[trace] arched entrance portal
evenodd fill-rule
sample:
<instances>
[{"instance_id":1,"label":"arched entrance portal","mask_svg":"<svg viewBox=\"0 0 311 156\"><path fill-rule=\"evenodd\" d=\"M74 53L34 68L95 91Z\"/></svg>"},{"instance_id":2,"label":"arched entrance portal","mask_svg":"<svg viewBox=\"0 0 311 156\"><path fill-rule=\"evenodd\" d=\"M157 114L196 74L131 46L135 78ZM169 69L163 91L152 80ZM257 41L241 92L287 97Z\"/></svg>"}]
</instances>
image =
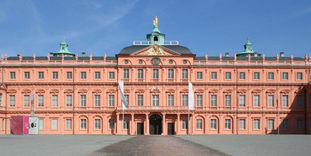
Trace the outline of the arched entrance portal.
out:
<instances>
[{"instance_id":1,"label":"arched entrance portal","mask_svg":"<svg viewBox=\"0 0 311 156\"><path fill-rule=\"evenodd\" d=\"M150 116L149 119L149 123L150 121L149 125L151 126L149 126L150 134L153 135L161 135L162 133L162 118L161 116L157 114L154 114Z\"/></svg>"}]
</instances>

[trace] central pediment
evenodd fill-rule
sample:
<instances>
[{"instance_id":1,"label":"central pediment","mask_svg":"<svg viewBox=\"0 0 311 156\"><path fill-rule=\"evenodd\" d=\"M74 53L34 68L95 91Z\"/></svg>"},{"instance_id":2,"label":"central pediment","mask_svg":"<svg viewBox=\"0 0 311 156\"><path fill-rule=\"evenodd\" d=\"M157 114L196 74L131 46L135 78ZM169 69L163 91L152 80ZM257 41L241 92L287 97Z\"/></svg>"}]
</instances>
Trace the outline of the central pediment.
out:
<instances>
[{"instance_id":1,"label":"central pediment","mask_svg":"<svg viewBox=\"0 0 311 156\"><path fill-rule=\"evenodd\" d=\"M131 54L133 56L178 56L181 54L177 52L176 52L162 46L158 45L150 45L152 46L148 46L142 49Z\"/></svg>"}]
</instances>

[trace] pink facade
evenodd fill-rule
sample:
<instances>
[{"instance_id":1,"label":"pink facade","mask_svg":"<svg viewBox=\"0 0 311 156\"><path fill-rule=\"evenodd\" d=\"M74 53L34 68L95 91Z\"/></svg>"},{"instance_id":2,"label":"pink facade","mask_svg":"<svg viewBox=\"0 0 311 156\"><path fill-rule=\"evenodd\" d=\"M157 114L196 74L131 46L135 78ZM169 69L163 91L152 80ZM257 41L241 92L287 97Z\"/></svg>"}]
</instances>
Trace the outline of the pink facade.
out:
<instances>
[{"instance_id":1,"label":"pink facade","mask_svg":"<svg viewBox=\"0 0 311 156\"><path fill-rule=\"evenodd\" d=\"M187 48L171 42L163 44L140 43L124 48L116 57L96 56L83 56L59 54L42 57L37 56L25 57L20 55L16 57L5 57L1 60L0 79L1 84L0 93L0 134L10 134L10 117L18 115L29 115L31 111L30 97L35 94L34 107L35 115L39 117L39 134L120 134L131 135L142 134L146 135L153 134L225 134L262 134L281 133L302 134L311 133L311 58L287 57L283 56L271 57L253 55L235 56L200 57L196 56ZM124 80L125 88L125 95L128 99L129 106L124 111L124 122L120 91L117 84L120 80ZM193 84L195 111L188 112L188 84L189 80ZM187 131L188 115L190 119L189 131Z\"/></svg>"}]
</instances>

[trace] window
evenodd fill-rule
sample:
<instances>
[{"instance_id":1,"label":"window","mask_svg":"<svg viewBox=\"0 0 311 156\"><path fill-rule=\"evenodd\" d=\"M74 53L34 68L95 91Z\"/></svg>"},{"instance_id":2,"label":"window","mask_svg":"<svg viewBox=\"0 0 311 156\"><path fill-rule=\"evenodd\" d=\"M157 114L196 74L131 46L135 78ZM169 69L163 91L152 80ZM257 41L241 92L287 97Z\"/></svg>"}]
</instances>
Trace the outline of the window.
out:
<instances>
[{"instance_id":1,"label":"window","mask_svg":"<svg viewBox=\"0 0 311 156\"><path fill-rule=\"evenodd\" d=\"M188 69L182 69L182 78L183 80L187 80L188 78Z\"/></svg>"},{"instance_id":2,"label":"window","mask_svg":"<svg viewBox=\"0 0 311 156\"><path fill-rule=\"evenodd\" d=\"M52 95L52 106L54 107L58 107L58 95Z\"/></svg>"},{"instance_id":3,"label":"window","mask_svg":"<svg viewBox=\"0 0 311 156\"><path fill-rule=\"evenodd\" d=\"M284 107L288 107L288 95L282 95L282 106Z\"/></svg>"},{"instance_id":4,"label":"window","mask_svg":"<svg viewBox=\"0 0 311 156\"><path fill-rule=\"evenodd\" d=\"M196 125L197 129L202 129L203 128L203 124L202 119L197 119L197 123L196 121L197 124Z\"/></svg>"},{"instance_id":5,"label":"window","mask_svg":"<svg viewBox=\"0 0 311 156\"><path fill-rule=\"evenodd\" d=\"M42 95L38 95L38 105L39 107L43 107L44 105L44 96Z\"/></svg>"},{"instance_id":6,"label":"window","mask_svg":"<svg viewBox=\"0 0 311 156\"><path fill-rule=\"evenodd\" d=\"M53 130L57 130L58 128L58 120L56 119L52 119L51 122L51 129Z\"/></svg>"},{"instance_id":7,"label":"window","mask_svg":"<svg viewBox=\"0 0 311 156\"><path fill-rule=\"evenodd\" d=\"M231 80L231 72L225 72L225 79L227 80Z\"/></svg>"},{"instance_id":8,"label":"window","mask_svg":"<svg viewBox=\"0 0 311 156\"><path fill-rule=\"evenodd\" d=\"M254 72L254 73L253 77L254 75L253 79L255 80L259 80L260 78L260 73L258 72Z\"/></svg>"},{"instance_id":9,"label":"window","mask_svg":"<svg viewBox=\"0 0 311 156\"><path fill-rule=\"evenodd\" d=\"M182 129L188 129L188 120L187 119L183 119L182 122Z\"/></svg>"},{"instance_id":10,"label":"window","mask_svg":"<svg viewBox=\"0 0 311 156\"><path fill-rule=\"evenodd\" d=\"M174 80L174 69L168 69L168 79L172 80L173 78Z\"/></svg>"},{"instance_id":11,"label":"window","mask_svg":"<svg viewBox=\"0 0 311 156\"><path fill-rule=\"evenodd\" d=\"M67 130L72 129L72 119L66 119L66 129L69 129Z\"/></svg>"},{"instance_id":12,"label":"window","mask_svg":"<svg viewBox=\"0 0 311 156\"><path fill-rule=\"evenodd\" d=\"M139 106L143 106L144 99L143 95L137 95L137 105Z\"/></svg>"},{"instance_id":13,"label":"window","mask_svg":"<svg viewBox=\"0 0 311 156\"><path fill-rule=\"evenodd\" d=\"M188 95L182 95L182 106L188 106Z\"/></svg>"},{"instance_id":14,"label":"window","mask_svg":"<svg viewBox=\"0 0 311 156\"><path fill-rule=\"evenodd\" d=\"M197 107L202 107L203 105L203 96L201 95L197 95Z\"/></svg>"},{"instance_id":15,"label":"window","mask_svg":"<svg viewBox=\"0 0 311 156\"><path fill-rule=\"evenodd\" d=\"M254 95L253 98L253 106L256 107L260 107L260 95Z\"/></svg>"},{"instance_id":16,"label":"window","mask_svg":"<svg viewBox=\"0 0 311 156\"><path fill-rule=\"evenodd\" d=\"M44 72L38 72L38 79L42 79L40 80L44 79Z\"/></svg>"},{"instance_id":17,"label":"window","mask_svg":"<svg viewBox=\"0 0 311 156\"><path fill-rule=\"evenodd\" d=\"M29 103L30 97L29 95L24 95L24 107L29 107Z\"/></svg>"},{"instance_id":18,"label":"window","mask_svg":"<svg viewBox=\"0 0 311 156\"><path fill-rule=\"evenodd\" d=\"M217 72L211 72L211 80L217 80Z\"/></svg>"},{"instance_id":19,"label":"window","mask_svg":"<svg viewBox=\"0 0 311 156\"><path fill-rule=\"evenodd\" d=\"M80 106L82 107L86 107L86 95L80 95Z\"/></svg>"},{"instance_id":20,"label":"window","mask_svg":"<svg viewBox=\"0 0 311 156\"><path fill-rule=\"evenodd\" d=\"M245 107L245 95L240 95L239 98L239 106L241 107Z\"/></svg>"},{"instance_id":21,"label":"window","mask_svg":"<svg viewBox=\"0 0 311 156\"><path fill-rule=\"evenodd\" d=\"M201 72L197 72L197 78L198 80L202 80L203 78L203 73Z\"/></svg>"},{"instance_id":22,"label":"window","mask_svg":"<svg viewBox=\"0 0 311 156\"><path fill-rule=\"evenodd\" d=\"M129 121L127 120L122 121L123 123L123 129L129 129Z\"/></svg>"},{"instance_id":23,"label":"window","mask_svg":"<svg viewBox=\"0 0 311 156\"><path fill-rule=\"evenodd\" d=\"M2 94L0 94L0 107L2 104ZM1 125L0 124L0 126L1 126Z\"/></svg>"},{"instance_id":24,"label":"window","mask_svg":"<svg viewBox=\"0 0 311 156\"><path fill-rule=\"evenodd\" d=\"M302 80L303 78L303 73L301 72L297 72L296 77L297 80Z\"/></svg>"},{"instance_id":25,"label":"window","mask_svg":"<svg viewBox=\"0 0 311 156\"><path fill-rule=\"evenodd\" d=\"M30 72L24 72L24 79L30 79Z\"/></svg>"},{"instance_id":26,"label":"window","mask_svg":"<svg viewBox=\"0 0 311 156\"><path fill-rule=\"evenodd\" d=\"M268 72L268 80L274 80L274 73L272 72Z\"/></svg>"},{"instance_id":27,"label":"window","mask_svg":"<svg viewBox=\"0 0 311 156\"><path fill-rule=\"evenodd\" d=\"M44 127L44 119L40 118L39 117L38 126L39 130L42 130Z\"/></svg>"},{"instance_id":28,"label":"window","mask_svg":"<svg viewBox=\"0 0 311 156\"><path fill-rule=\"evenodd\" d=\"M80 129L82 130L86 130L87 128L87 123L86 119L81 119L80 122Z\"/></svg>"},{"instance_id":29,"label":"window","mask_svg":"<svg viewBox=\"0 0 311 156\"><path fill-rule=\"evenodd\" d=\"M15 95L10 95L10 107L15 107Z\"/></svg>"},{"instance_id":30,"label":"window","mask_svg":"<svg viewBox=\"0 0 311 156\"><path fill-rule=\"evenodd\" d=\"M115 120L113 119L109 119L109 129L114 129L115 127Z\"/></svg>"},{"instance_id":31,"label":"window","mask_svg":"<svg viewBox=\"0 0 311 156\"><path fill-rule=\"evenodd\" d=\"M129 95L124 95L126 102L125 107L128 108L129 104Z\"/></svg>"},{"instance_id":32,"label":"window","mask_svg":"<svg viewBox=\"0 0 311 156\"><path fill-rule=\"evenodd\" d=\"M281 122L282 129L287 129L288 127L288 119L283 119L282 124Z\"/></svg>"},{"instance_id":33,"label":"window","mask_svg":"<svg viewBox=\"0 0 311 156\"><path fill-rule=\"evenodd\" d=\"M174 95L168 95L168 106L174 106Z\"/></svg>"},{"instance_id":34,"label":"window","mask_svg":"<svg viewBox=\"0 0 311 156\"><path fill-rule=\"evenodd\" d=\"M67 107L71 107L72 105L72 95L66 95L66 105Z\"/></svg>"},{"instance_id":35,"label":"window","mask_svg":"<svg viewBox=\"0 0 311 156\"><path fill-rule=\"evenodd\" d=\"M80 75L81 80L82 79L86 79L87 77L87 76L86 72L81 72Z\"/></svg>"},{"instance_id":36,"label":"window","mask_svg":"<svg viewBox=\"0 0 311 156\"><path fill-rule=\"evenodd\" d=\"M211 95L211 107L217 107L217 95Z\"/></svg>"},{"instance_id":37,"label":"window","mask_svg":"<svg viewBox=\"0 0 311 156\"><path fill-rule=\"evenodd\" d=\"M227 107L231 107L231 95L225 95L225 106Z\"/></svg>"},{"instance_id":38,"label":"window","mask_svg":"<svg viewBox=\"0 0 311 156\"><path fill-rule=\"evenodd\" d=\"M129 69L124 69L124 71L123 75L124 73L123 78L125 79L129 79Z\"/></svg>"},{"instance_id":39,"label":"window","mask_svg":"<svg viewBox=\"0 0 311 156\"><path fill-rule=\"evenodd\" d=\"M100 107L100 95L95 95L94 98L95 103L95 107Z\"/></svg>"},{"instance_id":40,"label":"window","mask_svg":"<svg viewBox=\"0 0 311 156\"><path fill-rule=\"evenodd\" d=\"M159 77L159 70L157 69L153 69L153 79L158 79Z\"/></svg>"},{"instance_id":41,"label":"window","mask_svg":"<svg viewBox=\"0 0 311 156\"><path fill-rule=\"evenodd\" d=\"M296 122L296 128L298 129L302 129L303 127L303 120L301 119L297 119Z\"/></svg>"},{"instance_id":42,"label":"window","mask_svg":"<svg viewBox=\"0 0 311 156\"><path fill-rule=\"evenodd\" d=\"M97 130L101 129L101 120L99 119L95 119L94 122L94 129Z\"/></svg>"},{"instance_id":43,"label":"window","mask_svg":"<svg viewBox=\"0 0 311 156\"><path fill-rule=\"evenodd\" d=\"M52 79L56 80L57 78L58 80L58 72L52 72Z\"/></svg>"},{"instance_id":44,"label":"window","mask_svg":"<svg viewBox=\"0 0 311 156\"><path fill-rule=\"evenodd\" d=\"M282 79L284 80L288 80L288 72L283 72L282 75Z\"/></svg>"},{"instance_id":45,"label":"window","mask_svg":"<svg viewBox=\"0 0 311 156\"><path fill-rule=\"evenodd\" d=\"M155 106L159 106L159 95L152 95L152 105Z\"/></svg>"},{"instance_id":46,"label":"window","mask_svg":"<svg viewBox=\"0 0 311 156\"><path fill-rule=\"evenodd\" d=\"M225 119L225 129L231 129L231 119Z\"/></svg>"},{"instance_id":47,"label":"window","mask_svg":"<svg viewBox=\"0 0 311 156\"><path fill-rule=\"evenodd\" d=\"M253 129L255 130L259 130L260 128L260 119L254 119L253 122Z\"/></svg>"},{"instance_id":48,"label":"window","mask_svg":"<svg viewBox=\"0 0 311 156\"><path fill-rule=\"evenodd\" d=\"M115 79L115 72L109 72L109 79Z\"/></svg>"},{"instance_id":49,"label":"window","mask_svg":"<svg viewBox=\"0 0 311 156\"><path fill-rule=\"evenodd\" d=\"M274 128L274 119L268 119L268 130L273 130Z\"/></svg>"},{"instance_id":50,"label":"window","mask_svg":"<svg viewBox=\"0 0 311 156\"><path fill-rule=\"evenodd\" d=\"M114 101L115 97L114 95L109 95L108 98L109 107L114 107L115 101L114 103L115 99Z\"/></svg>"},{"instance_id":51,"label":"window","mask_svg":"<svg viewBox=\"0 0 311 156\"><path fill-rule=\"evenodd\" d=\"M101 72L97 72L99 71L95 72L95 79L101 79Z\"/></svg>"},{"instance_id":52,"label":"window","mask_svg":"<svg viewBox=\"0 0 311 156\"><path fill-rule=\"evenodd\" d=\"M144 77L144 70L142 69L138 69L138 79L143 79Z\"/></svg>"},{"instance_id":53,"label":"window","mask_svg":"<svg viewBox=\"0 0 311 156\"><path fill-rule=\"evenodd\" d=\"M16 73L14 72L10 72L10 79L12 80L16 79Z\"/></svg>"},{"instance_id":54,"label":"window","mask_svg":"<svg viewBox=\"0 0 311 156\"><path fill-rule=\"evenodd\" d=\"M217 129L217 120L215 119L211 119L211 129Z\"/></svg>"},{"instance_id":55,"label":"window","mask_svg":"<svg viewBox=\"0 0 311 156\"><path fill-rule=\"evenodd\" d=\"M297 95L296 98L296 104L298 107L302 107L304 104L304 100L303 95Z\"/></svg>"},{"instance_id":56,"label":"window","mask_svg":"<svg viewBox=\"0 0 311 156\"><path fill-rule=\"evenodd\" d=\"M274 107L274 95L268 95L267 101L268 99L267 104L268 102L268 107Z\"/></svg>"},{"instance_id":57,"label":"window","mask_svg":"<svg viewBox=\"0 0 311 156\"><path fill-rule=\"evenodd\" d=\"M240 80L245 80L246 79L246 75L245 72L240 72L240 73L239 77L240 75Z\"/></svg>"},{"instance_id":58,"label":"window","mask_svg":"<svg viewBox=\"0 0 311 156\"><path fill-rule=\"evenodd\" d=\"M246 119L240 119L239 122L239 129L241 130L245 130L246 128Z\"/></svg>"},{"instance_id":59,"label":"window","mask_svg":"<svg viewBox=\"0 0 311 156\"><path fill-rule=\"evenodd\" d=\"M72 79L73 77L73 73L71 72L66 72L66 75L67 79Z\"/></svg>"}]
</instances>

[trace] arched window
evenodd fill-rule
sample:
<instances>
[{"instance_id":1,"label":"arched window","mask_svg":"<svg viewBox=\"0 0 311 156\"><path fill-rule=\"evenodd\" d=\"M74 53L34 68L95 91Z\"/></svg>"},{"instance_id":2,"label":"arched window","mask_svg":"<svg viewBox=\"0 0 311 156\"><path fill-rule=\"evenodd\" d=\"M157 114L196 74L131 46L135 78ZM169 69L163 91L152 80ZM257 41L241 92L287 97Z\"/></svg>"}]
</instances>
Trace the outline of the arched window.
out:
<instances>
[{"instance_id":1,"label":"arched window","mask_svg":"<svg viewBox=\"0 0 311 156\"><path fill-rule=\"evenodd\" d=\"M158 37L156 35L154 38L154 41L158 41Z\"/></svg>"}]
</instances>

